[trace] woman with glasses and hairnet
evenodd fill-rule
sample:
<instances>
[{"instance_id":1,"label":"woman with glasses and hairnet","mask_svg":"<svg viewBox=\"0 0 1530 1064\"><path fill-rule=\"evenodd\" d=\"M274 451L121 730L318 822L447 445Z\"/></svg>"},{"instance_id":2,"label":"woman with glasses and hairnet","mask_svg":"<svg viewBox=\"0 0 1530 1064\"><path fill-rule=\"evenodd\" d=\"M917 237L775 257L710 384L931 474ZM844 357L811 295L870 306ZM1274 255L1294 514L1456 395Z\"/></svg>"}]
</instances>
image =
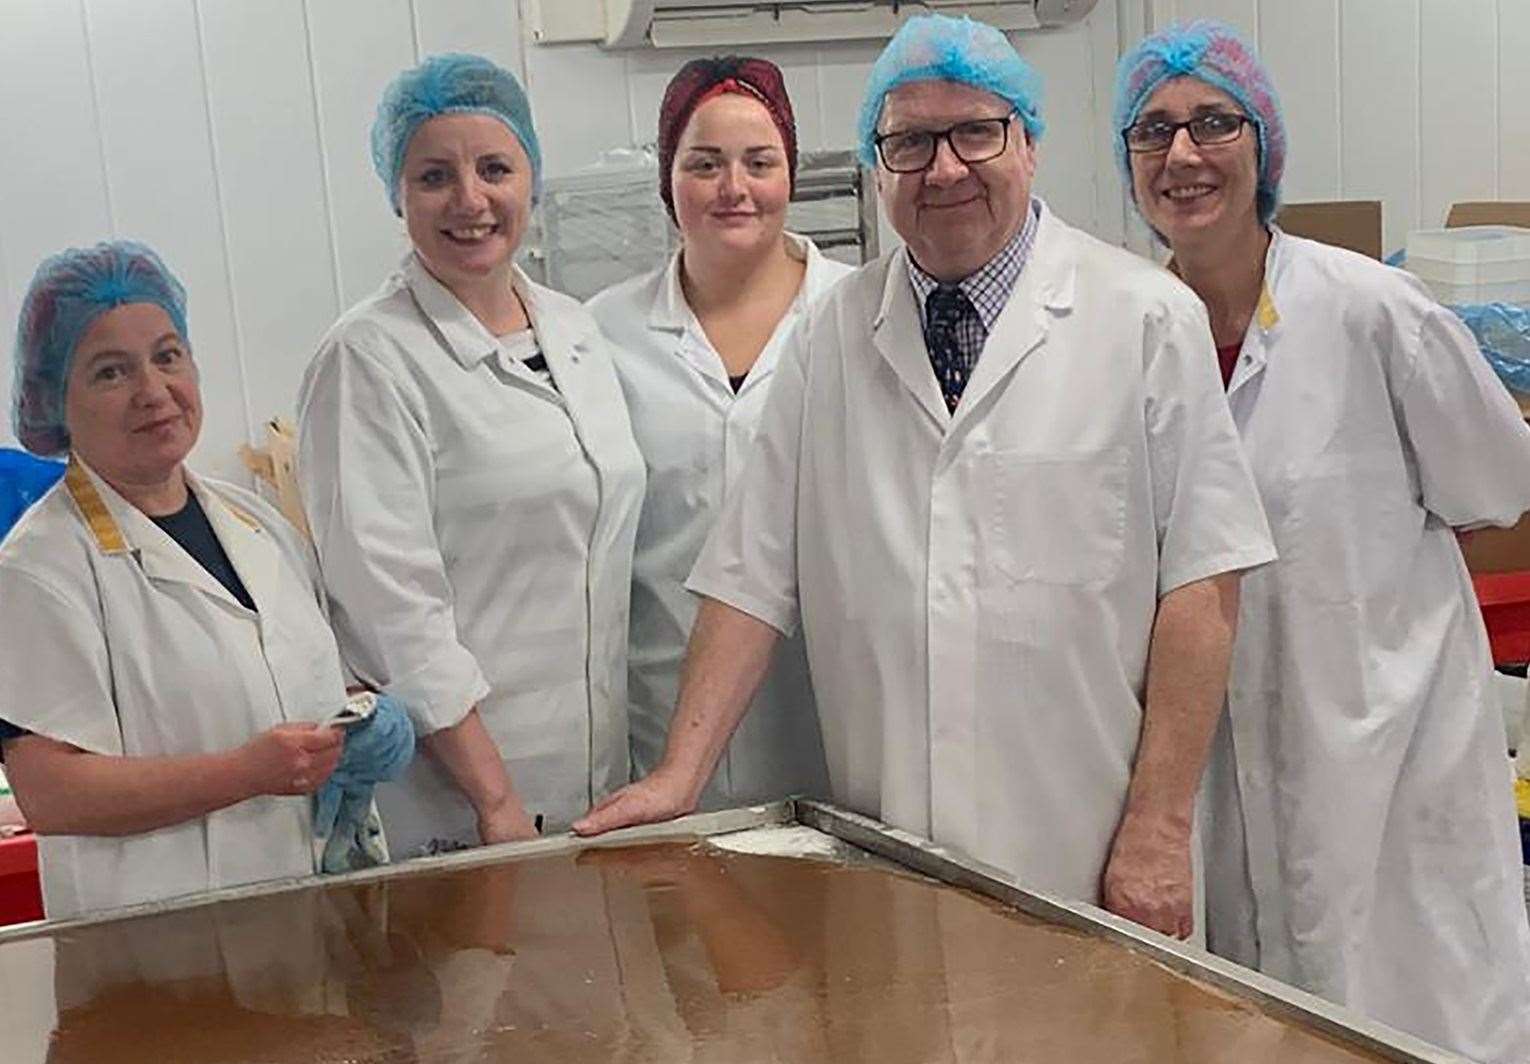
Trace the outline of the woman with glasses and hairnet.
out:
<instances>
[{"instance_id":1,"label":"woman with glasses and hairnet","mask_svg":"<svg viewBox=\"0 0 1530 1064\"><path fill-rule=\"evenodd\" d=\"M541 185L541 154L527 99L513 74L478 56L443 54L402 73L386 89L372 129L373 164L413 247L382 288L346 313L323 340L301 388L299 474L343 653L356 674L406 705L428 750L403 780L377 794L393 850L397 856L533 837L539 817L559 827L628 778L626 649L632 554L645 477L606 340L581 304L530 281L513 263Z\"/></svg>"},{"instance_id":2,"label":"woman with glasses and hairnet","mask_svg":"<svg viewBox=\"0 0 1530 1064\"><path fill-rule=\"evenodd\" d=\"M765 59L726 57L690 60L669 82L659 114L660 197L680 231L682 246L662 268L611 287L590 301L590 309L617 349L617 368L648 471L648 487L638 528L634 574L629 676L634 773L647 775L663 754L678 691L681 661L699 602L683 586L729 490L737 482L768 396L784 341L812 303L852 268L826 258L810 240L784 231L796 173L798 136L781 70ZM827 774L803 642L798 635L778 651L751 713L729 743L700 804L707 808L739 805L794 794L826 794Z\"/></svg>"},{"instance_id":3,"label":"woman with glasses and hairnet","mask_svg":"<svg viewBox=\"0 0 1530 1064\"><path fill-rule=\"evenodd\" d=\"M1115 109L1119 159L1138 211L1174 255L1172 267L1207 304L1228 398L1268 514L1281 559L1245 576L1225 720L1212 764L1207 841L1209 945L1225 956L1474 1058L1502 1062L1530 1060L1530 946L1503 728L1486 695L1491 663L1484 629L1453 529L1512 524L1530 505L1530 430L1460 322L1407 275L1354 253L1286 235L1272 224L1286 152L1285 131L1271 78L1247 44L1221 23L1199 22L1169 28L1143 41L1120 61Z\"/></svg>"},{"instance_id":4,"label":"woman with glasses and hairnet","mask_svg":"<svg viewBox=\"0 0 1530 1064\"><path fill-rule=\"evenodd\" d=\"M65 478L27 513L0 546L0 746L17 800L38 837L45 908L51 918L255 881L308 874L325 865L324 837L334 838L339 794L327 801L329 821L317 826L309 795L328 793L331 774L352 760L352 745L339 730L318 725L347 703L341 661L327 624L310 549L275 510L250 491L191 473L184 464L203 421L197 371L187 336L185 290L152 250L137 243L118 242L65 251L41 263L22 304L15 354L14 424L22 444L38 456L69 456ZM385 709L384 744L375 767L396 772L413 747L407 717Z\"/></svg>"}]
</instances>

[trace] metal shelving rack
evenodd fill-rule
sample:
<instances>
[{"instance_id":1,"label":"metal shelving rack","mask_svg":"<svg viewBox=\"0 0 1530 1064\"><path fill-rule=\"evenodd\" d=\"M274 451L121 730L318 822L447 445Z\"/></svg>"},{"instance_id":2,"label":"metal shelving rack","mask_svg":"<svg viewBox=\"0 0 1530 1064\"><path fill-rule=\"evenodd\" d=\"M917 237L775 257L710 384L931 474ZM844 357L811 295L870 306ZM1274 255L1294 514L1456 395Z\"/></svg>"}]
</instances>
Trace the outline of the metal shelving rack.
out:
<instances>
[{"instance_id":1,"label":"metal shelving rack","mask_svg":"<svg viewBox=\"0 0 1530 1064\"><path fill-rule=\"evenodd\" d=\"M658 163L651 147L613 151L595 165L566 176L548 179L520 263L534 279L583 300L609 285L655 268L666 260L678 244L678 236L657 195ZM806 152L801 157L787 228L813 239L829 256L855 265L872 260L879 252L875 187L850 151Z\"/></svg>"}]
</instances>

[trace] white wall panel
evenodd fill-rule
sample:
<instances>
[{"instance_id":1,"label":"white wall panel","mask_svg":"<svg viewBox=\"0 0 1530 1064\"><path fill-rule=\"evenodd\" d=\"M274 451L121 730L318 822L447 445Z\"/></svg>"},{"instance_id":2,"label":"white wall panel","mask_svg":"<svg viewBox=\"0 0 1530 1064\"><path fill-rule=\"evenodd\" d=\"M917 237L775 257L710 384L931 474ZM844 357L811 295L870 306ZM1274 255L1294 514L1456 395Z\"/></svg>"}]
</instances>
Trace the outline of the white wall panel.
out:
<instances>
[{"instance_id":1,"label":"white wall panel","mask_svg":"<svg viewBox=\"0 0 1530 1064\"><path fill-rule=\"evenodd\" d=\"M820 117L825 147L853 150L856 146L856 128L870 70L880 51L880 43L865 41L846 41L826 44L819 48L817 74Z\"/></svg>"},{"instance_id":2,"label":"white wall panel","mask_svg":"<svg viewBox=\"0 0 1530 1064\"><path fill-rule=\"evenodd\" d=\"M1499 150L1499 198L1512 200L1530 200L1530 4L1523 0L1499 0L1497 53L1499 80L1498 92Z\"/></svg>"},{"instance_id":3,"label":"white wall panel","mask_svg":"<svg viewBox=\"0 0 1530 1064\"><path fill-rule=\"evenodd\" d=\"M1161 26L1169 21L1197 18L1210 18L1220 20L1235 26L1258 45L1260 0L1154 0L1155 14L1162 9L1169 13L1170 18L1158 17L1155 22ZM1264 6L1284 6L1290 0L1275 0L1271 3L1267 1Z\"/></svg>"},{"instance_id":4,"label":"white wall panel","mask_svg":"<svg viewBox=\"0 0 1530 1064\"><path fill-rule=\"evenodd\" d=\"M1345 0L1342 11L1340 83L1341 111L1341 167L1344 197L1383 200L1384 248L1387 254L1402 247L1409 229L1417 227L1419 200L1418 0Z\"/></svg>"},{"instance_id":5,"label":"white wall panel","mask_svg":"<svg viewBox=\"0 0 1530 1064\"><path fill-rule=\"evenodd\" d=\"M1442 225L1450 202L1466 199L1493 199L1497 193L1498 162L1497 95L1497 0L1422 0L1420 42L1420 135L1422 144L1420 183L1421 223L1425 227ZM1507 101L1510 108L1523 108L1524 100ZM1522 53L1515 61L1525 62Z\"/></svg>"},{"instance_id":6,"label":"white wall panel","mask_svg":"<svg viewBox=\"0 0 1530 1064\"><path fill-rule=\"evenodd\" d=\"M208 408L193 463L199 468L227 476L234 468L238 447L249 435L225 255L224 233L203 82L202 60L193 0L142 0L130 6L106 0L87 0L86 21L100 109L101 142L113 208L116 235L145 241L156 249L187 286L189 326ZM154 62L144 63L143 40L154 40Z\"/></svg>"},{"instance_id":7,"label":"white wall panel","mask_svg":"<svg viewBox=\"0 0 1530 1064\"><path fill-rule=\"evenodd\" d=\"M377 105L387 84L397 73L415 63L410 0L306 0L324 169L339 280L340 305L348 307L375 289L394 267L408 246L401 222L391 213L384 190L371 165L370 132Z\"/></svg>"},{"instance_id":8,"label":"white wall panel","mask_svg":"<svg viewBox=\"0 0 1530 1064\"><path fill-rule=\"evenodd\" d=\"M1115 4L1100 3L1085 27L1088 39L1089 82L1093 101L1092 132L1094 187L1093 233L1106 241L1121 243L1126 239L1125 221L1128 203L1116 160L1115 146L1119 131L1115 130L1113 117L1115 66L1122 41L1122 29ZM1129 43L1135 43L1135 34Z\"/></svg>"},{"instance_id":9,"label":"white wall panel","mask_svg":"<svg viewBox=\"0 0 1530 1064\"><path fill-rule=\"evenodd\" d=\"M11 102L0 110L0 144L4 144L4 165L0 167L0 252L8 296L0 347L7 352L0 378L0 399L5 403L2 436L10 442L11 362L8 349L20 300L40 259L65 247L92 243L112 233L82 8L71 0L12 0L0 6L0 98ZM47 101L43 106L27 105L21 101Z\"/></svg>"},{"instance_id":10,"label":"white wall panel","mask_svg":"<svg viewBox=\"0 0 1530 1064\"><path fill-rule=\"evenodd\" d=\"M1047 128L1040 142L1035 190L1062 219L1092 231L1095 226L1098 148L1094 82L1091 65L1091 40L1087 27L1076 25L1061 30L1012 35L1012 43L1043 79L1045 88L1042 109Z\"/></svg>"},{"instance_id":11,"label":"white wall panel","mask_svg":"<svg viewBox=\"0 0 1530 1064\"><path fill-rule=\"evenodd\" d=\"M527 53L527 81L547 175L561 175L595 162L606 149L633 144L634 123L625 58L590 43L531 47ZM639 135L637 141L652 140L652 132Z\"/></svg>"},{"instance_id":12,"label":"white wall panel","mask_svg":"<svg viewBox=\"0 0 1530 1064\"><path fill-rule=\"evenodd\" d=\"M266 0L258 5L204 0L199 4L211 119L234 300L239 354L243 361L252 419L257 425L273 415L292 415L299 380L320 336L342 309L336 283L327 194L323 174L302 0Z\"/></svg>"},{"instance_id":13,"label":"white wall panel","mask_svg":"<svg viewBox=\"0 0 1530 1064\"><path fill-rule=\"evenodd\" d=\"M412 0L419 57L446 52L466 52L485 56L524 77L526 72L521 39L521 23L516 0ZM577 84L571 81L564 89L573 90Z\"/></svg>"},{"instance_id":14,"label":"white wall panel","mask_svg":"<svg viewBox=\"0 0 1530 1064\"><path fill-rule=\"evenodd\" d=\"M1259 49L1280 95L1288 133L1287 163L1283 191L1286 201L1339 199L1342 188L1340 170L1339 0L1284 0L1278 3L1263 2L1259 7Z\"/></svg>"}]
</instances>

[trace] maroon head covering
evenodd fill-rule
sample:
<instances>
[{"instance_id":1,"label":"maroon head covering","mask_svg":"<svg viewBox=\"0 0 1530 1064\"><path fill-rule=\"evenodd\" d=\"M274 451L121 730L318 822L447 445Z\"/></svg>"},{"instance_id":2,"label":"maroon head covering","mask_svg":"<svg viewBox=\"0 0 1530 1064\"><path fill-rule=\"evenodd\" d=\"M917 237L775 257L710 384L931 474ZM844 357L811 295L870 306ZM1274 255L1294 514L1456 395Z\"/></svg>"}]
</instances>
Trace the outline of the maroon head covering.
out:
<instances>
[{"instance_id":1,"label":"maroon head covering","mask_svg":"<svg viewBox=\"0 0 1530 1064\"><path fill-rule=\"evenodd\" d=\"M715 96L732 92L756 98L765 106L781 135L785 148L790 181L794 189L797 164L797 140L794 116L781 71L771 61L750 57L727 56L691 60L682 67L668 84L660 109L658 135L660 195L671 217L675 219L671 174L678 143L691 116L700 105Z\"/></svg>"}]
</instances>

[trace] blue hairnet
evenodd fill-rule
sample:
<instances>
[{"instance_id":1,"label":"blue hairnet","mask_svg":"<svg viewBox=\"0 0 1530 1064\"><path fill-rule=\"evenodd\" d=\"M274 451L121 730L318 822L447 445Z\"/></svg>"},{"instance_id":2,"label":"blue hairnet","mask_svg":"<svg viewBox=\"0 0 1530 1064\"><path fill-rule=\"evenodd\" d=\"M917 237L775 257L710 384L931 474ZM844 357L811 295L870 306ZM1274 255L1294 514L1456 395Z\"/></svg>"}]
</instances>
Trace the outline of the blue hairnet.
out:
<instances>
[{"instance_id":1,"label":"blue hairnet","mask_svg":"<svg viewBox=\"0 0 1530 1064\"><path fill-rule=\"evenodd\" d=\"M1203 19L1172 25L1144 39L1118 61L1114 105L1115 151L1129 194L1135 199L1128 156L1122 134L1137 119L1145 103L1162 84L1178 77L1193 77L1227 93L1253 122L1258 136L1259 174L1256 202L1260 223L1267 224L1276 212L1286 156L1286 135L1280 104L1270 76L1253 49L1231 25Z\"/></svg>"},{"instance_id":2,"label":"blue hairnet","mask_svg":"<svg viewBox=\"0 0 1530 1064\"><path fill-rule=\"evenodd\" d=\"M486 114L500 119L517 138L530 160L533 178L532 203L541 199L542 161L528 98L513 73L478 55L451 53L433 56L397 76L384 91L371 131L371 151L374 168L386 187L392 208L400 213L399 183L407 147L421 123L443 114Z\"/></svg>"},{"instance_id":3,"label":"blue hairnet","mask_svg":"<svg viewBox=\"0 0 1530 1064\"><path fill-rule=\"evenodd\" d=\"M32 453L49 458L67 452L71 441L64 419L65 393L75 348L96 319L108 311L127 304L150 303L163 308L181 339L187 340L185 289L154 251L141 243L114 240L86 248L72 248L47 258L39 266L24 297L19 317L14 358L13 425L17 438Z\"/></svg>"},{"instance_id":4,"label":"blue hairnet","mask_svg":"<svg viewBox=\"0 0 1530 1064\"><path fill-rule=\"evenodd\" d=\"M1008 101L1021 118L1033 141L1043 134L1045 125L1039 113L1043 86L1040 76L1024 62L1001 31L967 17L956 18L942 15L922 15L907 20L888 44L871 69L858 120L859 160L868 167L876 167L875 137L886 96L901 85L919 81L940 80L965 84L988 92Z\"/></svg>"}]
</instances>

